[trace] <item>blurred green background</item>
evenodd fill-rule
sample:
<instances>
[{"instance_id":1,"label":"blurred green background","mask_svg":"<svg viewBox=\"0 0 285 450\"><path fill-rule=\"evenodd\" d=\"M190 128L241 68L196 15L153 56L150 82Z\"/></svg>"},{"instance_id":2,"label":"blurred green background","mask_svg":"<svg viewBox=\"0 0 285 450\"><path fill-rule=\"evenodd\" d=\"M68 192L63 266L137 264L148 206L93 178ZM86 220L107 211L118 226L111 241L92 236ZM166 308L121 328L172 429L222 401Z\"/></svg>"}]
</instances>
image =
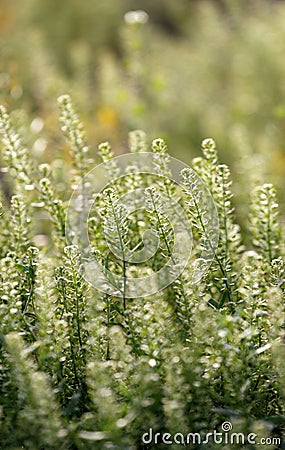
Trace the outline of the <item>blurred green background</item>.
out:
<instances>
[{"instance_id":1,"label":"blurred green background","mask_svg":"<svg viewBox=\"0 0 285 450\"><path fill-rule=\"evenodd\" d=\"M95 153L98 142L109 140L117 154L126 151L127 132L136 128L145 129L150 141L155 137L163 137L167 140L171 154L187 162L200 154L200 141L209 136L216 140L222 161L229 164L233 173L239 217L243 217L243 208L253 184L273 181L277 185L280 202L284 202L285 145L285 3L281 1L252 0L140 0L0 0L0 40L1 50L0 73L0 102L6 104L21 128L35 158L41 161L67 161L67 151L59 129L56 98L63 93L71 93L85 126ZM145 13L127 13L141 8Z\"/></svg>"}]
</instances>

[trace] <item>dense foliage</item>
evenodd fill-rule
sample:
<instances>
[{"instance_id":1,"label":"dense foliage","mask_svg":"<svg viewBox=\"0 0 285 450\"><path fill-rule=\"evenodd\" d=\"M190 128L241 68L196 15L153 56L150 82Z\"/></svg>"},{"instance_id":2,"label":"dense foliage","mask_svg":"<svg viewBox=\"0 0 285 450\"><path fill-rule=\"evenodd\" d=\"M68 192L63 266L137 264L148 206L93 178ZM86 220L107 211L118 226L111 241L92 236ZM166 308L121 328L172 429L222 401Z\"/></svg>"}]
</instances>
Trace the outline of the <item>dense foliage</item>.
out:
<instances>
[{"instance_id":1,"label":"dense foliage","mask_svg":"<svg viewBox=\"0 0 285 450\"><path fill-rule=\"evenodd\" d=\"M269 437L281 438L284 432L285 358L284 335L284 245L275 188L270 184L257 185L251 196L251 205L247 213L249 242L245 248L232 208L231 176L229 168L220 162L214 141L208 138L202 142L202 156L194 159L192 167L207 186L215 202L220 226L220 234L212 265L199 283L194 283L188 268L165 289L145 298L127 298L122 287L118 296L101 293L88 284L82 274L83 263L78 246L66 243L65 220L69 197L78 182L94 164L84 129L68 96L62 96L59 100L61 126L69 147L73 168L63 190L57 178L56 166L36 163L3 106L0 111L0 122L3 152L10 185L11 205L3 195L1 222L1 293L0 316L1 328L0 379L0 441L2 449L117 449L166 448L161 442L145 445L141 437L151 429L156 433L200 433L204 435L230 421L235 432L254 433L258 436L256 445L249 445L244 448L259 448L258 439ZM163 139L155 139L151 149L156 156L157 177L142 176L136 167L130 167L128 177L102 193L99 199L100 220L90 216L89 230L94 256L106 262L108 270L125 279L127 271L156 270L174 253L172 228L163 211L161 199L179 197L193 227L194 252L214 242L208 235L200 245L198 239L206 225L206 213L190 171L183 169L183 190L168 184L162 175L167 173L168 149ZM147 267L121 265L115 256L109 255L103 235L122 251L137 248L147 225L155 230L161 240L156 255ZM147 187L148 208L130 223L119 197L140 185ZM144 132L136 131L130 134L129 151L135 153L150 151ZM99 157L106 164L113 156L110 144L99 145ZM219 448L218 443L196 444L192 448ZM267 449L281 448L281 443L267 441ZM112 163L109 170L116 174L116 166ZM173 442L171 448L180 448L181 444Z\"/></svg>"},{"instance_id":2,"label":"dense foliage","mask_svg":"<svg viewBox=\"0 0 285 450\"><path fill-rule=\"evenodd\" d=\"M275 0L92 0L0 0L0 167L0 450L51 450L168 448L162 433L177 434L170 448L180 448L183 435L199 433L203 440L207 433L222 432L223 442L194 443L187 448L241 448L241 442L230 443L230 432L256 435L255 443L245 442L242 448L255 449L265 448L284 448L285 414L285 310L284 221L285 119L284 92L285 66L285 2ZM88 190L90 169L102 163L114 182L100 193L88 217L90 259L101 264L115 292L100 291L87 281L86 257L81 248L81 234L69 235L67 226L71 195L81 186L83 199ZM172 264L171 281L162 291L145 282L133 297L128 294L128 277L150 276L167 264ZM191 258L182 272L178 270L176 232L186 219L191 225L193 244ZM127 175L120 179L116 156L126 152L132 155L153 154L154 172L142 174L139 161L126 167ZM182 159L195 170L183 169L180 186L167 180L171 175L171 155ZM145 207L131 213L124 203L130 193L143 187ZM203 268L201 254L213 261L197 283L197 268ZM61 93L70 92L83 117L84 127L69 96ZM88 142L102 142L96 152ZM212 219L215 232L206 233ZM143 442L143 436L151 436L152 442ZM80 207L73 220L81 219ZM149 289L153 294L142 296Z\"/></svg>"}]
</instances>

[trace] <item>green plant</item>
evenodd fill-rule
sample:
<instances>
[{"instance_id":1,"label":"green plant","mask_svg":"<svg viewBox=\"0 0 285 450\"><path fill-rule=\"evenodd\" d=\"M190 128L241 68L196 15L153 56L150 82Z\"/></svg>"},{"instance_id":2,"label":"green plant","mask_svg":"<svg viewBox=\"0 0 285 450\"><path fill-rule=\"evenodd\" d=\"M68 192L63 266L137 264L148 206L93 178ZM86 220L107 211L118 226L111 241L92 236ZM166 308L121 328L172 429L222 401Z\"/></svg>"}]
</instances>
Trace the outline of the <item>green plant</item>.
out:
<instances>
[{"instance_id":1,"label":"green plant","mask_svg":"<svg viewBox=\"0 0 285 450\"><path fill-rule=\"evenodd\" d=\"M280 448L285 424L284 397L284 292L284 252L275 191L271 185L258 186L252 196L252 204L248 213L252 243L245 247L233 211L229 167L219 163L215 142L210 138L202 142L203 157L193 160L194 173L190 168L182 170L181 186L170 181L171 167L167 148L163 139L156 139L152 145L154 168L152 173L142 171L138 163L148 149L146 137L142 131L131 132L129 140L130 154L138 156L137 165L130 164L120 178L120 166L113 157L110 143L100 144L99 156L114 183L97 195L91 209L88 194L90 187L88 171L92 166L85 133L69 96L60 97L60 122L69 146L72 159L71 186L66 194L59 189L49 165L36 166L15 130L4 107L0 111L0 127L6 163L14 192L10 206L1 216L1 292L0 315L1 322L0 347L0 440L2 449L146 449L141 437L151 430L159 436L147 448L166 448L161 439L163 433L180 434L171 446L178 449L184 434L199 433L204 436L230 421L234 431L248 434L254 432L261 438L279 439L274 448ZM88 224L91 256L80 253L81 236L74 235L75 242L66 242L65 217L68 197L83 176L80 193L83 206L90 205ZM193 253L183 271L177 269L181 263L177 249L176 234L187 219L191 223L193 238ZM87 256L100 263L108 288L95 289L85 279ZM176 274L163 290L153 288L151 275L167 263L172 267L166 275ZM47 233L45 245L39 245L35 223L39 217L39 209L51 223L50 233L43 228L38 233ZM128 194L139 189L145 189L145 208L128 209ZM146 281L136 295L131 295L129 281L132 277L149 279L152 294L145 297ZM198 282L192 276L201 255L212 262ZM211 216L221 236L207 231ZM199 448L218 448L214 441L199 444ZM257 442L245 448L260 448ZM229 435L224 428L224 437Z\"/></svg>"}]
</instances>

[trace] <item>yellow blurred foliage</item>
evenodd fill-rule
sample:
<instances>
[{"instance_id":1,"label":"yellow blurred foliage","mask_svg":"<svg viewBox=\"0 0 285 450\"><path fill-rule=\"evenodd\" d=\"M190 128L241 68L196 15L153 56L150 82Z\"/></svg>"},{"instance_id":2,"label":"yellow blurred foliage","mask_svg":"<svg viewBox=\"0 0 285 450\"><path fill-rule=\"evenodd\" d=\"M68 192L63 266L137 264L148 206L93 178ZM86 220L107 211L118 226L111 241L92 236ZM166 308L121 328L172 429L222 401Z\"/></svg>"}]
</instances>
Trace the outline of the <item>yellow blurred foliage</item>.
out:
<instances>
[{"instance_id":1,"label":"yellow blurred foliage","mask_svg":"<svg viewBox=\"0 0 285 450\"><path fill-rule=\"evenodd\" d=\"M105 105L104 105L99 108L97 112L97 116L99 124L100 125L105 128L109 128L110 130L115 129L117 128L119 121L118 114L115 110L115 109L109 106Z\"/></svg>"}]
</instances>

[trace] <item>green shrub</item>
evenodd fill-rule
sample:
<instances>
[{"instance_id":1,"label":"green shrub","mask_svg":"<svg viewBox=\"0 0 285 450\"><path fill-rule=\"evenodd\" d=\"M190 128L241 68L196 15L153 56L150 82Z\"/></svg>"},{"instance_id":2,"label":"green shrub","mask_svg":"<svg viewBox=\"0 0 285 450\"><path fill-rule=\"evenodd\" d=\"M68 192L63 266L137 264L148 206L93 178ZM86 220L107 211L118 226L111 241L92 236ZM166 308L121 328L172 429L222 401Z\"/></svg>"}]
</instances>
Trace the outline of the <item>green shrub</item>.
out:
<instances>
[{"instance_id":1,"label":"green shrub","mask_svg":"<svg viewBox=\"0 0 285 450\"><path fill-rule=\"evenodd\" d=\"M231 423L234 432L258 434L256 444L245 444L247 448L259 448L258 439L269 437L281 439L279 444L268 444L266 448L280 448L285 424L284 395L284 250L275 189L272 185L257 186L253 192L248 217L250 243L245 246L233 214L230 168L220 163L214 140L208 138L202 142L203 156L193 160L194 172L184 167L181 186L169 182L171 166L166 144L161 138L153 141L154 172L145 174L138 165L127 166L127 176L118 178L120 169L108 143L100 144L99 155L114 182L95 198L95 212L90 210L88 227L92 258L102 264L109 283L116 292L94 289L84 275L86 256L81 253L81 236L75 234L71 242L65 224L69 198L83 178L81 199L88 190L88 174L94 163L83 127L68 96L59 98L61 127L70 147L72 172L61 187L48 164L37 166L14 128L4 107L0 108L0 123L4 154L12 191L11 205L2 211L1 241L0 368L0 440L2 449L111 449L166 448L164 443L143 444L142 438L151 428L153 433L183 433L207 433L224 430L224 439L230 439L224 424ZM182 209L191 224L193 237L193 255L185 269L177 272L172 282L146 296L127 295L129 276L148 276L170 262L174 271L179 264L176 252L175 226L183 226ZM130 214L122 198L138 188L145 189L146 209L139 208ZM145 231L153 229L151 244L159 243L155 253L141 263L126 257L144 249ZM130 133L129 146L131 155L144 155L148 148L145 133L137 131ZM201 255L213 261L197 284L192 274ZM221 235L206 232L211 216ZM218 448L218 443L198 444L192 448ZM172 223L165 212L172 208L178 219ZM213 210L209 210L209 198L214 200ZM177 441L172 448L182 447ZM172 206L165 211L165 203Z\"/></svg>"}]
</instances>

